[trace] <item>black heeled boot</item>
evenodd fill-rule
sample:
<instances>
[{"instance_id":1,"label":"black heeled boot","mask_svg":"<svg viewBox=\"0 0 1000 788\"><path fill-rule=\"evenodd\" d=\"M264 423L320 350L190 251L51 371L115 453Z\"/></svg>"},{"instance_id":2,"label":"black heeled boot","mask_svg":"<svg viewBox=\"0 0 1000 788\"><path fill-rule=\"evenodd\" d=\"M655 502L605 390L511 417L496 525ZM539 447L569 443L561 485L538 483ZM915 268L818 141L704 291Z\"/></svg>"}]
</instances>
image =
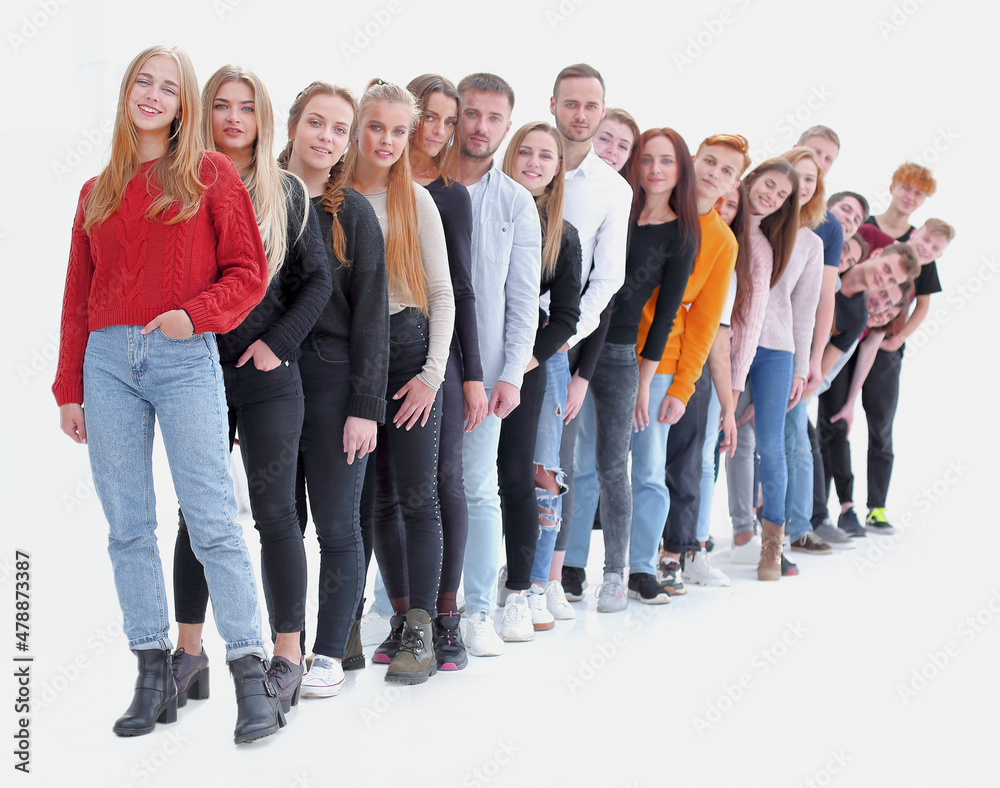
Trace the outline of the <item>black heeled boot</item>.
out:
<instances>
[{"instance_id":1,"label":"black heeled boot","mask_svg":"<svg viewBox=\"0 0 1000 788\"><path fill-rule=\"evenodd\" d=\"M156 723L174 723L177 718L177 691L171 667L171 655L169 650L151 649L142 649L135 652L138 662L138 672L132 700L126 712L114 722L113 733L123 737L144 735L153 731Z\"/></svg>"},{"instance_id":2,"label":"black heeled boot","mask_svg":"<svg viewBox=\"0 0 1000 788\"><path fill-rule=\"evenodd\" d=\"M178 701L178 708L182 708L186 705L188 700L201 700L209 698L209 675L208 658L206 652L202 648L202 654L196 656L188 653L182 648L178 648L172 655L172 670L177 687Z\"/></svg>"},{"instance_id":3,"label":"black heeled boot","mask_svg":"<svg viewBox=\"0 0 1000 788\"><path fill-rule=\"evenodd\" d=\"M237 719L234 735L235 744L248 743L275 733L286 724L285 716L281 709L277 693L267 678L264 662L257 656L251 654L229 662L229 668L235 684L237 703Z\"/></svg>"},{"instance_id":4,"label":"black heeled boot","mask_svg":"<svg viewBox=\"0 0 1000 788\"><path fill-rule=\"evenodd\" d=\"M355 619L350 629L342 664L342 670L356 670L365 668L365 658L362 645L360 631L361 619Z\"/></svg>"}]
</instances>

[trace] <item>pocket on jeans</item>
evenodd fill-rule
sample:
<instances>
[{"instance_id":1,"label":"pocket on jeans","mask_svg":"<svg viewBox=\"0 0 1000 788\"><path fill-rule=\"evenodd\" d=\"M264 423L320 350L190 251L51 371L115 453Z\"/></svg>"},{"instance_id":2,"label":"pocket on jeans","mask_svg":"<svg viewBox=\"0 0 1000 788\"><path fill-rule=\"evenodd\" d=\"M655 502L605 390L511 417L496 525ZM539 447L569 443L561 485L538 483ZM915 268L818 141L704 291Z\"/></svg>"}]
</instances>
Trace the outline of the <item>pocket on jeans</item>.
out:
<instances>
[{"instance_id":1,"label":"pocket on jeans","mask_svg":"<svg viewBox=\"0 0 1000 788\"><path fill-rule=\"evenodd\" d=\"M198 333L194 333L190 336L185 338L173 338L163 332L161 328L157 327L155 330L167 341L175 343L190 343L195 341L201 337Z\"/></svg>"},{"instance_id":2,"label":"pocket on jeans","mask_svg":"<svg viewBox=\"0 0 1000 788\"><path fill-rule=\"evenodd\" d=\"M426 344L428 340L428 322L426 317L418 311L409 308L390 316L390 332L389 337L390 347L394 345L408 348L415 345Z\"/></svg>"},{"instance_id":3,"label":"pocket on jeans","mask_svg":"<svg viewBox=\"0 0 1000 788\"><path fill-rule=\"evenodd\" d=\"M329 364L350 364L350 348L348 342L330 342L316 344L315 351L318 358L322 361Z\"/></svg>"}]
</instances>

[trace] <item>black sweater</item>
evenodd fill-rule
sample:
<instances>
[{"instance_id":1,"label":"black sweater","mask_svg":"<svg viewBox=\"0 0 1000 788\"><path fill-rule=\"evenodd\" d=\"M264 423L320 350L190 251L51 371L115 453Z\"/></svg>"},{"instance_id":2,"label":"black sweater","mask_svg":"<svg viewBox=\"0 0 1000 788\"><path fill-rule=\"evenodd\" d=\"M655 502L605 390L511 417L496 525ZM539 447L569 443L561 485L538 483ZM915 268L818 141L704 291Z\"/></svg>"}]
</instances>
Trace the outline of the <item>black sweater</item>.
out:
<instances>
[{"instance_id":1,"label":"black sweater","mask_svg":"<svg viewBox=\"0 0 1000 788\"><path fill-rule=\"evenodd\" d=\"M574 335L580 316L582 253L578 232L572 224L564 220L562 238L556 267L551 278L541 282L540 293L550 293L549 311L547 317L543 310L539 308L539 324L532 353L541 366Z\"/></svg>"},{"instance_id":2,"label":"black sweater","mask_svg":"<svg viewBox=\"0 0 1000 788\"><path fill-rule=\"evenodd\" d=\"M332 236L332 216L323 209L320 197L311 198L319 218L320 229L331 264L333 283L332 293L310 336L317 341L338 339L349 343L350 352L352 396L348 415L384 422L389 355L389 330L388 291L383 234L374 211L368 201L353 189L345 188L344 199L336 217L345 235L345 255L350 264L343 266L334 254Z\"/></svg>"},{"instance_id":3,"label":"black sweater","mask_svg":"<svg viewBox=\"0 0 1000 788\"><path fill-rule=\"evenodd\" d=\"M235 363L251 344L260 338L282 362L300 357L300 344L312 328L329 297L332 289L332 278L329 261L320 233L319 220L313 207L308 204L304 187L298 178L283 172L282 185L284 190L287 210L286 252L283 264L277 275L272 279L262 300L235 330L217 336L220 364ZM305 210L307 222L303 230L302 220Z\"/></svg>"},{"instance_id":4,"label":"black sweater","mask_svg":"<svg viewBox=\"0 0 1000 788\"><path fill-rule=\"evenodd\" d=\"M480 355L472 274L471 238L473 221L470 195L464 185L454 180L450 186L446 186L443 178L439 178L426 186L440 213L444 230L455 304L455 330L452 343L452 350L458 349L462 363L464 381L483 381L483 373Z\"/></svg>"}]
</instances>

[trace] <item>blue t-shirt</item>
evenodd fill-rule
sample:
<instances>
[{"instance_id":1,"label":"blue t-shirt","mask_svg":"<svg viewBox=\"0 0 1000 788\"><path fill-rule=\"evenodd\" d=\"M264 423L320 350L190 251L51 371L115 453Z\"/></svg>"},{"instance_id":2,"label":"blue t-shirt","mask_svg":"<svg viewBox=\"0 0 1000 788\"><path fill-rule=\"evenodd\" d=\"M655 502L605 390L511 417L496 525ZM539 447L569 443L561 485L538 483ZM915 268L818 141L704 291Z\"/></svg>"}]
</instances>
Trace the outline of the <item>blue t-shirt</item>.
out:
<instances>
[{"instance_id":1,"label":"blue t-shirt","mask_svg":"<svg viewBox=\"0 0 1000 788\"><path fill-rule=\"evenodd\" d=\"M843 230L839 220L828 210L824 222L814 231L822 239L824 251L824 264L828 266L839 267L840 259L842 254L844 241Z\"/></svg>"}]
</instances>

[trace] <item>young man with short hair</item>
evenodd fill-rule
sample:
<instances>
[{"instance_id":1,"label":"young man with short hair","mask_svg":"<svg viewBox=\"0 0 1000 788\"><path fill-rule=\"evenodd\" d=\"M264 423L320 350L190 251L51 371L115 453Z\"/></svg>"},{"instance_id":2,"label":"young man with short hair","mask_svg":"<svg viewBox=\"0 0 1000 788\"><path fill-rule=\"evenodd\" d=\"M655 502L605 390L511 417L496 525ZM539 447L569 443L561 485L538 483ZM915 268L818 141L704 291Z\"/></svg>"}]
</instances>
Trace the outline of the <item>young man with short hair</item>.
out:
<instances>
[{"instance_id":1,"label":"young man with short hair","mask_svg":"<svg viewBox=\"0 0 1000 788\"><path fill-rule=\"evenodd\" d=\"M493 157L509 130L515 95L507 82L494 74L478 73L466 77L457 85L463 103L459 127L460 158L458 180L469 189L473 212L472 255L473 286L477 296L477 320L485 386L489 396L488 415L474 431L465 434L463 448L464 483L469 511L469 529L463 576L468 624L466 640L467 651L477 657L503 654L504 645L494 626L493 616L502 534L502 517L498 486L497 459L501 420L518 406L523 375L532 353L538 321L538 301L541 255L541 234L538 213L530 193L503 172Z\"/></svg>"}]
</instances>

